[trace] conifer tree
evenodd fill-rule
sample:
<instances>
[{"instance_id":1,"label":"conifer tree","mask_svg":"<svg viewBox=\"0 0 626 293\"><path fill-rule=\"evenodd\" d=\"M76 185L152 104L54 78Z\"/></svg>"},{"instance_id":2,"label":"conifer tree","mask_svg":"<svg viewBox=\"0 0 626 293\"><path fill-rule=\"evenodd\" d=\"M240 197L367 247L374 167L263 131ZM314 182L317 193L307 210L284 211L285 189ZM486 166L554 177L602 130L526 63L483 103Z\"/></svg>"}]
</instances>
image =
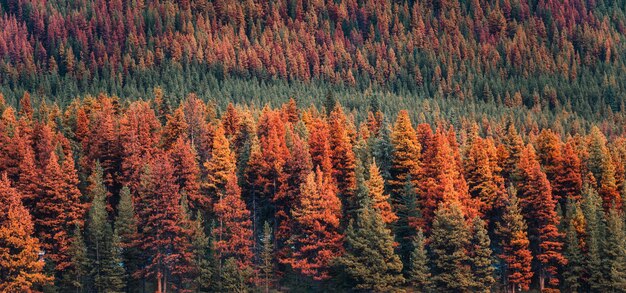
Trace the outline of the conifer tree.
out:
<instances>
[{"instance_id":1,"label":"conifer tree","mask_svg":"<svg viewBox=\"0 0 626 293\"><path fill-rule=\"evenodd\" d=\"M235 157L230 149L230 145L224 133L224 129L222 125L218 124L213 135L213 143L211 157L204 165L206 172L204 184L203 188L208 196L216 199L219 192L223 190L231 173L234 173L236 169Z\"/></svg>"},{"instance_id":2,"label":"conifer tree","mask_svg":"<svg viewBox=\"0 0 626 293\"><path fill-rule=\"evenodd\" d=\"M230 257L225 259L220 269L218 277L217 288L216 292L233 292L242 293L250 291L249 280L252 275L251 269L249 267L243 268L239 266L238 261L234 257Z\"/></svg>"},{"instance_id":3,"label":"conifer tree","mask_svg":"<svg viewBox=\"0 0 626 293\"><path fill-rule=\"evenodd\" d=\"M571 141L568 141L563 147L561 159L558 163L558 167L555 171L555 177L552 184L554 197L562 204L566 204L569 198L577 200L581 200L582 179L580 158L578 156L575 151Z\"/></svg>"},{"instance_id":4,"label":"conifer tree","mask_svg":"<svg viewBox=\"0 0 626 293\"><path fill-rule=\"evenodd\" d=\"M404 190L401 196L401 205L399 205L397 215L398 215L398 219L394 226L396 240L399 244L399 254L404 264L410 264L410 256L413 250L413 239L416 235L417 231L422 231L418 224L422 221L417 202L417 195L411 181L410 175L407 179Z\"/></svg>"},{"instance_id":5,"label":"conifer tree","mask_svg":"<svg viewBox=\"0 0 626 293\"><path fill-rule=\"evenodd\" d=\"M581 242L577 231L576 222L577 213L581 213L580 207L572 199L568 200L568 205L567 209L568 215L565 219L566 230L564 256L567 258L568 262L563 271L564 288L569 292L578 292L581 288L583 278L582 277L584 273L584 261L585 261L581 247Z\"/></svg>"},{"instance_id":6,"label":"conifer tree","mask_svg":"<svg viewBox=\"0 0 626 293\"><path fill-rule=\"evenodd\" d=\"M493 275L495 270L492 264L492 251L490 247L491 242L488 235L485 222L477 216L472 221L472 227L471 232L472 234L470 246L470 261L473 277L472 292L491 292L491 286L495 283L495 279Z\"/></svg>"},{"instance_id":7,"label":"conifer tree","mask_svg":"<svg viewBox=\"0 0 626 293\"><path fill-rule=\"evenodd\" d=\"M337 103L330 114L329 120L330 134L331 161L333 168L332 176L337 183L338 192L342 197L344 205L344 210L351 211L357 203L354 197L354 193L357 187L355 170L356 166L355 155L353 151L353 147L347 129L347 119L341 106Z\"/></svg>"},{"instance_id":8,"label":"conifer tree","mask_svg":"<svg viewBox=\"0 0 626 293\"><path fill-rule=\"evenodd\" d=\"M139 196L136 202L139 235L138 246L144 253L150 257L146 265L142 270L142 275L146 278L156 281L158 292L167 292L172 286L174 290L187 282L191 271L193 270L190 240L189 238L191 233L186 217L181 206L181 196L173 174L173 168L170 157L162 154L157 157L152 164L148 166L142 176Z\"/></svg>"},{"instance_id":9,"label":"conifer tree","mask_svg":"<svg viewBox=\"0 0 626 293\"><path fill-rule=\"evenodd\" d=\"M391 134L391 143L393 147L392 163L390 169L390 178L388 182L389 189L393 197L396 204L399 199L399 195L401 195L406 183L406 179L410 177L413 181L413 186L417 187L417 180L419 177L419 162L421 147L417 139L416 133L412 125L407 111L400 111Z\"/></svg>"},{"instance_id":10,"label":"conifer tree","mask_svg":"<svg viewBox=\"0 0 626 293\"><path fill-rule=\"evenodd\" d=\"M11 186L6 174L3 174L0 180L0 291L5 292L28 292L36 286L47 284L54 279L43 274L44 262L39 259L40 247L38 239L33 236L34 230L30 215L21 202L20 194Z\"/></svg>"},{"instance_id":11,"label":"conifer tree","mask_svg":"<svg viewBox=\"0 0 626 293\"><path fill-rule=\"evenodd\" d=\"M582 207L586 222L586 229L587 236L585 240L587 249L585 256L585 269L588 276L589 287L591 291L601 291L605 289L608 282L608 278L607 274L603 272L602 243L605 236L605 231L604 214L602 204L602 200L596 191L592 187L585 183L583 195Z\"/></svg>"},{"instance_id":12,"label":"conifer tree","mask_svg":"<svg viewBox=\"0 0 626 293\"><path fill-rule=\"evenodd\" d=\"M369 178L365 183L369 191L372 203L372 207L379 212L385 224L390 224L396 221L398 218L393 211L391 206L389 202L389 196L384 193L384 181L381 175L378 166L373 161L369 168Z\"/></svg>"},{"instance_id":13,"label":"conifer tree","mask_svg":"<svg viewBox=\"0 0 626 293\"><path fill-rule=\"evenodd\" d=\"M138 234L137 219L131 193L129 187L123 187L120 192L120 200L118 206L118 210L114 225L114 230L117 234L119 238L119 244L121 251L122 262L126 273L124 278L127 282L127 288L133 288L139 285L136 279L133 275L140 269L142 258L141 254L137 246Z\"/></svg>"},{"instance_id":14,"label":"conifer tree","mask_svg":"<svg viewBox=\"0 0 626 293\"><path fill-rule=\"evenodd\" d=\"M516 292L519 290L528 290L530 285L533 274L531 267L531 262L533 257L529 249L530 243L527 236L527 226L518 203L518 199L515 195L515 191L509 191L509 197L506 203L503 216L497 227L497 234L501 236L502 242L502 253L499 257L503 260L505 267L505 283L507 288L512 292Z\"/></svg>"},{"instance_id":15,"label":"conifer tree","mask_svg":"<svg viewBox=\"0 0 626 293\"><path fill-rule=\"evenodd\" d=\"M440 208L436 211L432 227L430 240L431 264L433 277L432 280L435 287L441 292L459 292L470 291L473 283L473 276L469 265L469 257L466 252L470 239L469 230L465 221L461 206L458 202L440 203Z\"/></svg>"},{"instance_id":16,"label":"conifer tree","mask_svg":"<svg viewBox=\"0 0 626 293\"><path fill-rule=\"evenodd\" d=\"M258 265L259 275L260 280L261 278L262 290L267 293L268 293L273 284L275 276L274 249L273 241L272 236L272 230L268 222L265 222L263 228L263 233L261 238L260 255L260 261Z\"/></svg>"},{"instance_id":17,"label":"conifer tree","mask_svg":"<svg viewBox=\"0 0 626 293\"><path fill-rule=\"evenodd\" d=\"M345 234L344 242L345 252L338 260L341 269L348 277L354 289L376 292L386 292L395 291L404 281L402 274L403 265L399 257L395 254L392 233L386 226L379 211L374 208L366 187L360 182L357 196L360 202L360 206L355 219L351 220Z\"/></svg>"},{"instance_id":18,"label":"conifer tree","mask_svg":"<svg viewBox=\"0 0 626 293\"><path fill-rule=\"evenodd\" d=\"M596 181L597 190L603 201L603 206L606 212L613 206L619 209L621 206L621 199L617 188L615 176L615 167L612 161L611 155L606 145L606 139L597 127L594 126L591 130L589 140L587 166L588 170L591 171Z\"/></svg>"},{"instance_id":19,"label":"conifer tree","mask_svg":"<svg viewBox=\"0 0 626 293\"><path fill-rule=\"evenodd\" d=\"M93 198L88 215L88 222L87 229L90 264L91 270L90 274L95 288L99 292L106 290L110 292L123 292L124 284L124 269L119 265L122 261L119 256L119 240L108 221L108 214L106 208L106 196L107 192L102 178L98 176L97 178L92 177L92 187L90 197ZM102 173L98 172L96 174L100 175Z\"/></svg>"},{"instance_id":20,"label":"conifer tree","mask_svg":"<svg viewBox=\"0 0 626 293\"><path fill-rule=\"evenodd\" d=\"M607 277L606 292L622 292L626 291L626 238L623 219L619 213L615 208L611 208L607 216L607 225L606 238L603 251L604 252L603 269L602 271L607 273Z\"/></svg>"},{"instance_id":21,"label":"conifer tree","mask_svg":"<svg viewBox=\"0 0 626 293\"><path fill-rule=\"evenodd\" d=\"M560 221L556 211L556 202L552 196L550 184L537 161L533 147L529 144L523 151L518 165L520 178L520 203L528 224L531 243L535 259L539 261L539 286L543 290L547 279L550 286L557 286L559 282L557 274L558 267L566 264L567 260L563 256L561 252L563 246L562 239L562 235L557 228Z\"/></svg>"},{"instance_id":22,"label":"conifer tree","mask_svg":"<svg viewBox=\"0 0 626 293\"><path fill-rule=\"evenodd\" d=\"M195 277L192 282L192 288L200 292L205 292L210 290L211 286L213 286L214 273L215 273L214 261L212 258L211 243L209 238L204 231L205 225L203 217L201 213L198 213L192 224L192 238L191 242L193 253L193 259L196 272Z\"/></svg>"},{"instance_id":23,"label":"conifer tree","mask_svg":"<svg viewBox=\"0 0 626 293\"><path fill-rule=\"evenodd\" d=\"M86 287L87 278L89 275L89 262L87 248L80 227L76 224L71 240L71 244L68 251L71 257L72 265L63 272L60 288L63 290L70 292L82 292Z\"/></svg>"},{"instance_id":24,"label":"conifer tree","mask_svg":"<svg viewBox=\"0 0 626 293\"><path fill-rule=\"evenodd\" d=\"M343 253L342 244L343 238L339 231L341 212L341 202L335 192L335 187L329 181L329 179L318 166L316 172L309 174L300 189L300 200L292 213L294 217L295 227L293 235L288 244L291 248L289 252L279 260L283 263L288 264L299 272L316 280L325 280L330 277L329 272L331 262Z\"/></svg>"},{"instance_id":25,"label":"conifer tree","mask_svg":"<svg viewBox=\"0 0 626 293\"><path fill-rule=\"evenodd\" d=\"M225 260L229 258L235 259L240 268L243 269L251 267L253 254L252 249L253 243L253 239L250 213L241 197L241 190L238 184L234 171L229 177L224 192L220 192L219 198L214 207L214 213L216 217L217 226L213 231L216 240L215 246L219 260Z\"/></svg>"},{"instance_id":26,"label":"conifer tree","mask_svg":"<svg viewBox=\"0 0 626 293\"><path fill-rule=\"evenodd\" d=\"M413 245L414 249L411 253L410 260L410 266L407 272L407 280L410 285L420 292L429 292L432 290L431 275L429 267L429 260L425 245L426 240L421 230L419 230L415 238Z\"/></svg>"}]
</instances>

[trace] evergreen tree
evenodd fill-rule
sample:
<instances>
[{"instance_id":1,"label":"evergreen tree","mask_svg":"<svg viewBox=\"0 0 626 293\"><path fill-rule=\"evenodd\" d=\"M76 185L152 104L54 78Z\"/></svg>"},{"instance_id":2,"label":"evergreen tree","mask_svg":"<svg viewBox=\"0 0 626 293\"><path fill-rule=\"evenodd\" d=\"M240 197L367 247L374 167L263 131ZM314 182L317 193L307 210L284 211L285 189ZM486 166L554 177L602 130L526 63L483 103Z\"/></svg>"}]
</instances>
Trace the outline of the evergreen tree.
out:
<instances>
[{"instance_id":1,"label":"evergreen tree","mask_svg":"<svg viewBox=\"0 0 626 293\"><path fill-rule=\"evenodd\" d=\"M238 264L238 260L232 257L226 259L223 263L219 272L218 277L217 292L227 292L242 293L249 292L250 288L248 284L248 281L252 274L252 273L250 268L241 268Z\"/></svg>"},{"instance_id":2,"label":"evergreen tree","mask_svg":"<svg viewBox=\"0 0 626 293\"><path fill-rule=\"evenodd\" d=\"M531 267L531 262L533 258L529 248L530 243L527 236L527 226L518 203L518 199L515 195L515 191L511 190L507 201L501 221L497 225L497 233L502 240L502 254L500 255L505 267L505 282L506 288L512 292L517 292L518 290L528 290L530 285L533 274Z\"/></svg>"},{"instance_id":3,"label":"evergreen tree","mask_svg":"<svg viewBox=\"0 0 626 293\"><path fill-rule=\"evenodd\" d=\"M394 226L395 230L396 241L399 243L399 254L406 268L408 268L410 263L410 256L414 248L412 245L417 231L420 230L418 224L421 219L419 209L417 203L417 194L409 176L406 182L405 187L401 196L401 205L399 205L397 215L398 215L398 219Z\"/></svg>"},{"instance_id":4,"label":"evergreen tree","mask_svg":"<svg viewBox=\"0 0 626 293\"><path fill-rule=\"evenodd\" d=\"M587 235L586 240L587 251L585 257L586 261L585 266L590 290L599 292L605 289L608 282L606 273L603 272L602 243L605 233L604 213L602 206L602 200L596 191L587 184L583 188L583 198L582 207L586 222L586 231Z\"/></svg>"},{"instance_id":5,"label":"evergreen tree","mask_svg":"<svg viewBox=\"0 0 626 293\"><path fill-rule=\"evenodd\" d=\"M89 263L87 247L80 228L77 224L76 226L71 239L71 244L69 248L69 252L72 264L63 274L61 288L63 291L72 292L82 292L86 287L87 278L89 275L88 268L89 270Z\"/></svg>"},{"instance_id":6,"label":"evergreen tree","mask_svg":"<svg viewBox=\"0 0 626 293\"><path fill-rule=\"evenodd\" d=\"M472 288L473 292L491 292L491 287L495 282L494 275L494 268L492 265L492 251L490 247L491 242L487 233L486 225L484 221L478 217L475 217L472 221L472 234L470 246L470 262L472 271L474 278Z\"/></svg>"},{"instance_id":7,"label":"evergreen tree","mask_svg":"<svg viewBox=\"0 0 626 293\"><path fill-rule=\"evenodd\" d=\"M407 273L407 280L410 285L420 292L429 292L432 290L431 275L429 267L429 262L427 252L425 246L425 238L422 231L419 230L413 244L414 249L411 253L409 269Z\"/></svg>"},{"instance_id":8,"label":"evergreen tree","mask_svg":"<svg viewBox=\"0 0 626 293\"><path fill-rule=\"evenodd\" d=\"M20 194L11 186L6 174L3 174L0 180L0 291L5 292L29 292L33 287L49 283L53 279L41 273L45 264L39 259L40 246L37 238L33 237L33 226L30 215L26 209L22 204Z\"/></svg>"},{"instance_id":9,"label":"evergreen tree","mask_svg":"<svg viewBox=\"0 0 626 293\"><path fill-rule=\"evenodd\" d=\"M392 163L389 171L391 176L387 183L396 205L404 189L408 177L412 178L414 187L417 187L417 180L419 177L419 160L421 149L420 143L418 142L416 132L412 125L407 111L400 111L391 134L391 142L393 146Z\"/></svg>"},{"instance_id":10,"label":"evergreen tree","mask_svg":"<svg viewBox=\"0 0 626 293\"><path fill-rule=\"evenodd\" d=\"M564 288L569 292L577 292L581 289L582 281L582 277L584 273L584 258L581 247L581 243L579 239L579 235L577 231L576 222L576 213L582 213L579 206L570 199L568 201L568 205L567 209L568 215L565 219L566 232L564 256L569 260L563 272Z\"/></svg>"},{"instance_id":11,"label":"evergreen tree","mask_svg":"<svg viewBox=\"0 0 626 293\"><path fill-rule=\"evenodd\" d=\"M260 274L259 276L261 280L262 288L264 292L268 293L270 288L273 284L275 276L274 249L272 235L272 230L268 222L265 222L263 228L263 233L261 238L260 257L260 261L258 267L257 265Z\"/></svg>"},{"instance_id":12,"label":"evergreen tree","mask_svg":"<svg viewBox=\"0 0 626 293\"><path fill-rule=\"evenodd\" d=\"M118 212L114 223L115 232L119 237L119 243L121 250L122 263L124 264L125 273L125 278L128 288L134 288L139 287L139 280L133 276L141 267L142 256L137 246L138 236L137 220L131 193L129 187L123 187L120 192L120 200L118 206Z\"/></svg>"},{"instance_id":13,"label":"evergreen tree","mask_svg":"<svg viewBox=\"0 0 626 293\"><path fill-rule=\"evenodd\" d=\"M90 261L91 273L94 289L100 292L123 292L124 284L124 273L123 269L120 265L122 262L120 255L119 238L114 232L108 220L108 214L106 208L107 191L101 176L101 171L96 171L91 178L92 182L90 197L93 198L88 216L88 222L87 231L89 247L88 253Z\"/></svg>"},{"instance_id":14,"label":"evergreen tree","mask_svg":"<svg viewBox=\"0 0 626 293\"><path fill-rule=\"evenodd\" d=\"M360 206L356 218L352 220L345 233L344 243L346 251L338 260L341 269L349 278L354 289L375 292L389 292L397 290L404 281L402 274L402 263L394 251L393 238L390 231L386 226L379 211L374 209L368 191L363 182L359 182L358 197L360 201Z\"/></svg>"},{"instance_id":15,"label":"evergreen tree","mask_svg":"<svg viewBox=\"0 0 626 293\"><path fill-rule=\"evenodd\" d=\"M208 292L213 284L214 273L215 269L210 239L204 231L205 223L202 214L198 213L195 220L192 224L192 238L191 242L193 254L193 258L196 271L195 277L193 280L192 288L199 292Z\"/></svg>"},{"instance_id":16,"label":"evergreen tree","mask_svg":"<svg viewBox=\"0 0 626 293\"><path fill-rule=\"evenodd\" d=\"M604 252L603 271L607 273L607 277L606 292L626 292L626 238L623 219L619 213L615 208L611 208L607 216L607 229L606 238L603 251Z\"/></svg>"},{"instance_id":17,"label":"evergreen tree","mask_svg":"<svg viewBox=\"0 0 626 293\"><path fill-rule=\"evenodd\" d=\"M436 212L431 232L430 245L431 258L430 258L433 276L432 278L434 286L440 292L463 292L470 291L473 283L473 276L470 268L468 265L470 260L466 250L469 244L470 237L469 230L466 223L459 202L453 202L448 204L442 203Z\"/></svg>"}]
</instances>

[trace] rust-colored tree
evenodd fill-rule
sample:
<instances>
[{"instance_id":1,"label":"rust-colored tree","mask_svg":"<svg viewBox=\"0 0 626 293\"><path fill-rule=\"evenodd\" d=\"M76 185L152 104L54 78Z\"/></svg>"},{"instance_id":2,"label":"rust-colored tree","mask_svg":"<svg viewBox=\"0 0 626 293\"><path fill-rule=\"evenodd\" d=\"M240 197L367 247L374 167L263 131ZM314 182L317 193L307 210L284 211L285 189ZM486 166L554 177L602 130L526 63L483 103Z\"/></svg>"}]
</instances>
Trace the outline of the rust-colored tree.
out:
<instances>
[{"instance_id":1,"label":"rust-colored tree","mask_svg":"<svg viewBox=\"0 0 626 293\"><path fill-rule=\"evenodd\" d=\"M325 280L330 278L329 270L334 259L342 254L342 236L339 231L341 212L341 202L334 191L335 187L331 186L329 180L318 167L315 173L309 174L301 187L300 201L293 211L295 225L293 235L288 244L291 248L288 254L279 260L283 263L288 264L297 271L316 280Z\"/></svg>"},{"instance_id":2,"label":"rust-colored tree","mask_svg":"<svg viewBox=\"0 0 626 293\"><path fill-rule=\"evenodd\" d=\"M5 173L0 180L0 291L5 292L30 292L34 286L46 284L53 279L43 274L44 262L38 257L41 249L38 239L33 236L34 230L30 215L25 207L21 204L21 196L11 185Z\"/></svg>"},{"instance_id":3,"label":"rust-colored tree","mask_svg":"<svg viewBox=\"0 0 626 293\"><path fill-rule=\"evenodd\" d=\"M236 259L238 264L241 269L250 268L253 258L252 245L253 247L252 225L250 213L241 197L241 190L237 182L237 176L232 172L229 176L224 192L220 192L220 196L214 206L214 213L216 217L216 226L213 231L213 236L215 240L215 247L218 257L222 261L232 257Z\"/></svg>"}]
</instances>

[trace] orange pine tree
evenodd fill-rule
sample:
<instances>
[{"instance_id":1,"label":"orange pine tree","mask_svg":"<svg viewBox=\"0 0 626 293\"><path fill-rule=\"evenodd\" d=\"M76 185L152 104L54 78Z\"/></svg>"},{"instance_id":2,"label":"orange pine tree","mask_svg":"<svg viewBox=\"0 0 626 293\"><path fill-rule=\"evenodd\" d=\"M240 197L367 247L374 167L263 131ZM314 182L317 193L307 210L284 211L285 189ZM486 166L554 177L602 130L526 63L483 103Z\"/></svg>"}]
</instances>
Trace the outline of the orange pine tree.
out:
<instances>
[{"instance_id":1,"label":"orange pine tree","mask_svg":"<svg viewBox=\"0 0 626 293\"><path fill-rule=\"evenodd\" d=\"M212 151L210 159L204 163L205 171L206 173L203 187L210 198L211 197L216 198L219 192L223 190L231 173L235 172L236 166L235 157L230 148L230 144L225 135L223 126L219 123L216 128L214 133Z\"/></svg>"},{"instance_id":2,"label":"orange pine tree","mask_svg":"<svg viewBox=\"0 0 626 293\"><path fill-rule=\"evenodd\" d=\"M316 280L324 280L330 278L329 270L331 266L331 262L343 253L342 242L343 237L339 232L341 209L341 202L334 192L335 187L331 186L328 177L324 175L318 166L316 173L310 173L300 188L300 199L298 204L292 212L295 224L293 236L288 243L290 250L288 254L280 258L281 262L287 264L304 275L311 277Z\"/></svg>"},{"instance_id":3,"label":"orange pine tree","mask_svg":"<svg viewBox=\"0 0 626 293\"><path fill-rule=\"evenodd\" d=\"M21 196L11 185L5 173L0 180L0 291L5 292L29 292L37 285L44 285L53 279L43 274L44 262L38 257L41 250L38 239L33 236L34 230L30 215L25 207L21 204Z\"/></svg>"},{"instance_id":4,"label":"orange pine tree","mask_svg":"<svg viewBox=\"0 0 626 293\"><path fill-rule=\"evenodd\" d=\"M213 231L215 241L215 247L218 257L222 260L232 257L236 259L240 268L249 268L252 263L253 254L252 250L253 242L250 213L241 197L241 190L237 182L237 176L232 172L229 176L224 192L220 192L220 196L214 206L214 211L216 218L216 226Z\"/></svg>"},{"instance_id":5,"label":"orange pine tree","mask_svg":"<svg viewBox=\"0 0 626 293\"><path fill-rule=\"evenodd\" d=\"M409 177L410 177L414 186L418 186L419 170L420 172L419 162L421 147L417 139L416 133L412 125L407 111L404 110L399 112L391 134L391 141L393 148L393 155L391 168L389 170L391 177L387 182L394 202L399 201L398 197L403 191Z\"/></svg>"},{"instance_id":6,"label":"orange pine tree","mask_svg":"<svg viewBox=\"0 0 626 293\"><path fill-rule=\"evenodd\" d=\"M382 219L385 224L390 224L394 222L398 219L397 215L393 211L389 201L389 195L384 193L384 181L381 175L378 167L374 161L369 168L369 179L365 183L369 191L370 196L372 199L372 205L381 215Z\"/></svg>"},{"instance_id":7,"label":"orange pine tree","mask_svg":"<svg viewBox=\"0 0 626 293\"><path fill-rule=\"evenodd\" d=\"M529 227L530 240L533 240L533 253L535 257L540 263L539 281L540 289L544 290L546 279L551 286L557 286L559 282L558 277L558 268L568 262L561 253L563 248L562 233L558 232L558 227L560 220L556 210L556 202L552 196L551 188L550 184L537 159L534 148L529 144L521 154L520 161L518 165L520 177L518 188L520 195L520 204Z\"/></svg>"}]
</instances>

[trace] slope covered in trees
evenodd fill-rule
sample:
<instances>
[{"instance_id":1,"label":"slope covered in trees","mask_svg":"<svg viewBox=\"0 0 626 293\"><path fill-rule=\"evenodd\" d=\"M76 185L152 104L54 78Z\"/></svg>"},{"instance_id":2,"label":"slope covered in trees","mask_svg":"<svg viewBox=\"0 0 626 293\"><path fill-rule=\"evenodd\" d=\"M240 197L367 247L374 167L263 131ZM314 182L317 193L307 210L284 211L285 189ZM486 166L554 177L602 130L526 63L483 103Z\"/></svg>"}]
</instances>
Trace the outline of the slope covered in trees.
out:
<instances>
[{"instance_id":1,"label":"slope covered in trees","mask_svg":"<svg viewBox=\"0 0 626 293\"><path fill-rule=\"evenodd\" d=\"M0 210L0 268L4 288L90 292L106 290L175 292L282 290L452 291L583 290L622 291L626 272L625 232L621 200L626 184L626 136L606 135L597 127L566 135L526 126L526 131L517 131L514 124L470 124L457 128L441 119L438 124L414 124L405 110L392 117L370 110L365 121L336 102L320 109L291 101L276 108L232 104L222 110L191 95L176 106L166 104L158 97L149 101L121 102L117 97L103 95L74 100L64 109L43 104L34 109L26 98L17 110L3 102L0 123L0 167L4 210Z\"/></svg>"}]
</instances>

